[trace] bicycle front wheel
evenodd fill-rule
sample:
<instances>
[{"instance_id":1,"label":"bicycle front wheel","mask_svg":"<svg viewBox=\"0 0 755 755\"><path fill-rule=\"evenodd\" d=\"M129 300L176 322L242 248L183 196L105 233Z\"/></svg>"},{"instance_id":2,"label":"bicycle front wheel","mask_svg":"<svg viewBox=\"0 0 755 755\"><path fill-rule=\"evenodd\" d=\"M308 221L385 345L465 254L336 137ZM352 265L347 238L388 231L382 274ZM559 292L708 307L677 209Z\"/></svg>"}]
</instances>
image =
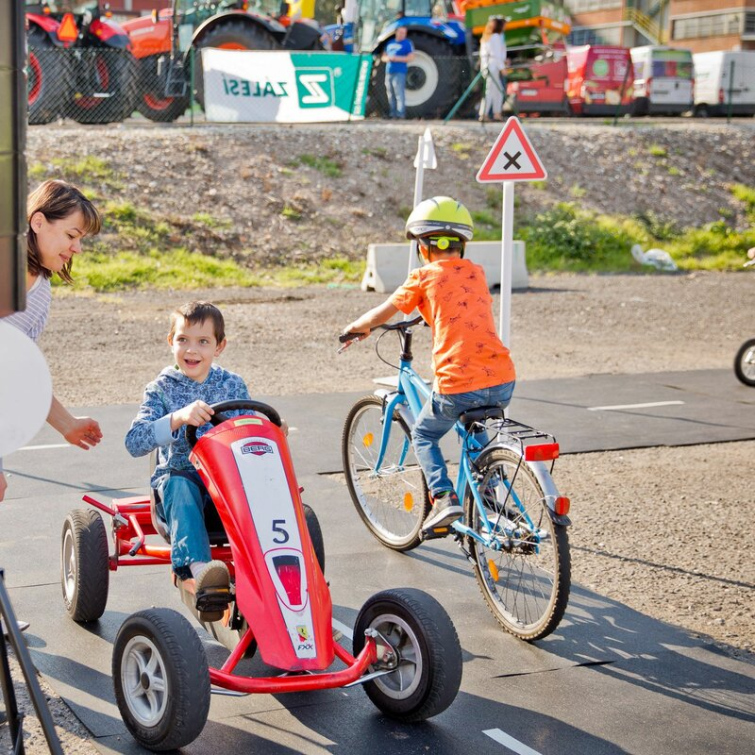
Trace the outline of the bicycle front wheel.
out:
<instances>
[{"instance_id":1,"label":"bicycle front wheel","mask_svg":"<svg viewBox=\"0 0 755 755\"><path fill-rule=\"evenodd\" d=\"M523 640L531 641L543 638L554 630L564 615L570 591L570 554L566 527L553 522L546 507L543 490L535 474L519 455L507 449L493 448L481 455L477 462L481 477L477 485L484 502L484 516L478 509L469 489L465 499L465 521L483 542L469 535L468 542L479 587L492 613L504 629Z\"/></svg>"},{"instance_id":2,"label":"bicycle front wheel","mask_svg":"<svg viewBox=\"0 0 755 755\"><path fill-rule=\"evenodd\" d=\"M358 400L347 416L342 437L342 455L347 484L354 504L363 521L375 537L389 548L400 551L408 551L421 543L421 527L430 507L425 479L412 448L409 427L396 412L385 429L383 399L372 394ZM384 431L387 435L386 450L379 468L377 464Z\"/></svg>"}]
</instances>

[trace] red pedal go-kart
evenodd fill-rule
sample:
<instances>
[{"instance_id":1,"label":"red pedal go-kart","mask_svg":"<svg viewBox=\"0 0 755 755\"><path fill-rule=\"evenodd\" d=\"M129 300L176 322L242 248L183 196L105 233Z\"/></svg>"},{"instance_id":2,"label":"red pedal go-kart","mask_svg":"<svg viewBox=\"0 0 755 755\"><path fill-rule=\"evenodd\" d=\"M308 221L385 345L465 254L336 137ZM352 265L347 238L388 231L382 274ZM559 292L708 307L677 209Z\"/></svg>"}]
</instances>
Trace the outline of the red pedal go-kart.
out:
<instances>
[{"instance_id":1,"label":"red pedal go-kart","mask_svg":"<svg viewBox=\"0 0 755 755\"><path fill-rule=\"evenodd\" d=\"M211 495L221 527L213 526L206 512L213 558L227 563L232 578L231 599L221 620L201 624L231 652L220 668L210 668L201 640L184 616L172 609L154 608L133 613L122 625L115 640L112 667L116 699L125 724L140 745L156 751L180 748L198 737L207 720L212 686L237 693L280 693L363 685L368 696L383 713L405 722L422 721L445 710L455 698L461 682L462 662L460 643L450 618L436 599L417 589L392 589L375 594L362 606L355 623L351 653L334 638L331 597L323 575L324 553L322 535L314 512L302 502L280 416L271 406L255 401L228 401L214 405L213 427L197 441L196 428L187 427L192 461ZM111 554L105 525L98 511L77 509L70 513L63 528L61 578L66 609L76 622L90 622L102 617L107 603L109 573L122 566L170 564L170 546L147 543L147 536L161 533L162 523L155 516L154 501L148 497L116 499L109 506L87 495L82 500L111 516L114 548ZM281 670L277 676L251 677L233 674L240 661L258 651L265 665ZM199 620L194 597L181 587L183 600ZM337 659L344 667L329 671Z\"/></svg>"}]
</instances>

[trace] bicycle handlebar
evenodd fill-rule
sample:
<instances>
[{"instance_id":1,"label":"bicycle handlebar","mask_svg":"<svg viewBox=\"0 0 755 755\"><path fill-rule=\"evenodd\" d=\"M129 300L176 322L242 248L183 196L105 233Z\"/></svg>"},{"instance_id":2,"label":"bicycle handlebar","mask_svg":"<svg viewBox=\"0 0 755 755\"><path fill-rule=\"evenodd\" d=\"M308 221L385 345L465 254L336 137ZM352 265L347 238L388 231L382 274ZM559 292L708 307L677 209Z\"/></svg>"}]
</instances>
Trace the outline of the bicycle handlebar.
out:
<instances>
[{"instance_id":1,"label":"bicycle handlebar","mask_svg":"<svg viewBox=\"0 0 755 755\"><path fill-rule=\"evenodd\" d=\"M339 349L337 353L341 353L350 345L366 338L370 334L362 332L341 333L338 338L340 343L345 344ZM405 331L409 328L423 321L422 316L418 316L411 320L406 320L391 324L384 324L377 327L386 331L391 331L400 330Z\"/></svg>"}]
</instances>

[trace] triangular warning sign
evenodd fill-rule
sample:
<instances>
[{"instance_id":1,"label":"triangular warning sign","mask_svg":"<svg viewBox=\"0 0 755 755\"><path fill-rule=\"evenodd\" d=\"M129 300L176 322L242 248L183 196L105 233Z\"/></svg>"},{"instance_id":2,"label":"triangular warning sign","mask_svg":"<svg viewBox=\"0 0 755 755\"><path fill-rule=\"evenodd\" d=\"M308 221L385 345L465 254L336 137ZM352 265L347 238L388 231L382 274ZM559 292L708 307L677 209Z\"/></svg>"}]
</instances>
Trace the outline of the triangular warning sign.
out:
<instances>
[{"instance_id":1,"label":"triangular warning sign","mask_svg":"<svg viewBox=\"0 0 755 755\"><path fill-rule=\"evenodd\" d=\"M519 120L515 117L510 117L485 160L477 175L477 182L529 181L540 180L547 178L547 173L538 156L526 135Z\"/></svg>"}]
</instances>

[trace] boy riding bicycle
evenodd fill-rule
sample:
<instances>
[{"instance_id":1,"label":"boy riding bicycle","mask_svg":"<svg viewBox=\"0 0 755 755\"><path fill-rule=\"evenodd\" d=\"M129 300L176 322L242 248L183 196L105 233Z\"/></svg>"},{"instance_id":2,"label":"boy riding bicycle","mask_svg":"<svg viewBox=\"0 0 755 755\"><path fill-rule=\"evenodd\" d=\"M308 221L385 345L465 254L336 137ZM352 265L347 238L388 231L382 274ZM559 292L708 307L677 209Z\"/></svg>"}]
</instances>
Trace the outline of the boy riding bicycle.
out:
<instances>
[{"instance_id":1,"label":"boy riding bicycle","mask_svg":"<svg viewBox=\"0 0 755 755\"><path fill-rule=\"evenodd\" d=\"M367 312L345 328L344 333L368 333L374 328L386 322L399 311L408 314L417 309L432 331L434 384L431 396L422 409L412 430L413 445L433 502L433 508L423 526L423 533L439 532L461 516L463 512L438 443L465 411L484 406L508 407L515 385L515 369L508 350L497 335L492 310L492 299L483 269L464 257L465 245L473 236L473 223L470 213L462 204L448 197L439 196L421 202L410 215L406 224L407 237L418 241L418 253L425 265L411 272L406 280L384 303Z\"/></svg>"}]
</instances>

